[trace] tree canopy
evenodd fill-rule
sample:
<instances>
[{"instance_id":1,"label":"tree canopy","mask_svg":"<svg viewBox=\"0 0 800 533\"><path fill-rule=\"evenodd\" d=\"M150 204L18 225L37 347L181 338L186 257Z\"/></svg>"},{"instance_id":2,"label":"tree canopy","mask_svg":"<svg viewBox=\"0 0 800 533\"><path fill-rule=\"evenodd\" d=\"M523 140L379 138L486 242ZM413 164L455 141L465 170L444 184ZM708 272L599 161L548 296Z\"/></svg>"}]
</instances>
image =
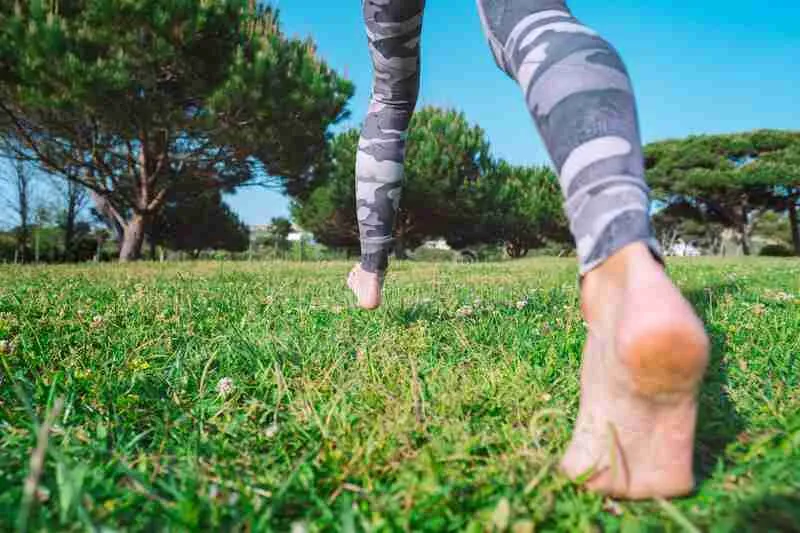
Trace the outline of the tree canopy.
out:
<instances>
[{"instance_id":1,"label":"tree canopy","mask_svg":"<svg viewBox=\"0 0 800 533\"><path fill-rule=\"evenodd\" d=\"M490 157L489 144L480 128L469 123L462 113L429 107L416 112L409 128L404 185L395 231L399 254L422 243L425 239L442 237L456 250L482 243L504 243L510 256L519 257L550 240L564 241L569 239L558 182L553 172L546 168L514 166ZM300 225L313 233L318 241L330 246L356 249L359 243L354 194L355 163L359 132L353 129L336 136L330 144L327 164L320 167L322 185L314 189L306 201L296 201L292 213Z\"/></svg>"},{"instance_id":2,"label":"tree canopy","mask_svg":"<svg viewBox=\"0 0 800 533\"><path fill-rule=\"evenodd\" d=\"M489 144L482 129L469 123L463 114L455 111L428 107L417 111L411 121L408 135L403 193L395 227L397 253L402 256L405 251L421 244L426 238L445 235L450 226L459 222L468 203L468 199L474 188L469 186L487 173L490 164ZM358 248L358 231L355 213L354 179L359 130L353 129L340 134L331 142L327 164L319 168L321 186L314 189L307 200L295 202L293 215L302 227L312 232L320 243L343 248Z\"/></svg>"},{"instance_id":3,"label":"tree canopy","mask_svg":"<svg viewBox=\"0 0 800 533\"><path fill-rule=\"evenodd\" d=\"M48 170L90 188L101 212L113 219L123 237L120 258L124 260L138 257L146 228L174 191L230 190L244 184L267 183L299 196L305 194L328 137L328 127L343 118L352 87L316 57L312 41L288 38L280 31L277 11L242 0L36 0L0 3L0 128L24 148L16 155L30 158Z\"/></svg>"},{"instance_id":4,"label":"tree canopy","mask_svg":"<svg viewBox=\"0 0 800 533\"><path fill-rule=\"evenodd\" d=\"M800 239L797 235L797 206L800 201L800 132L773 130L760 130L752 132L722 135L691 136L685 139L652 143L645 148L646 165L648 170L648 181L659 198L668 204L690 203L724 225L737 231L745 254L749 253L749 238L756 215L768 209L788 211L793 221L796 250L800 255Z\"/></svg>"},{"instance_id":5,"label":"tree canopy","mask_svg":"<svg viewBox=\"0 0 800 533\"><path fill-rule=\"evenodd\" d=\"M530 249L541 247L548 241L564 243L571 240L565 213L563 209L563 200L557 176L549 167L537 166L529 167L512 165L500 160L495 166L486 183L490 192L486 205L489 209L488 216L484 216L494 239L504 243L509 257L521 257L526 255Z\"/></svg>"},{"instance_id":6,"label":"tree canopy","mask_svg":"<svg viewBox=\"0 0 800 533\"><path fill-rule=\"evenodd\" d=\"M148 233L152 245L159 244L170 249L195 253L208 249L233 251L245 251L249 243L249 230L223 201L219 191L212 190L191 198L172 197L168 199L162 212L151 223Z\"/></svg>"}]
</instances>

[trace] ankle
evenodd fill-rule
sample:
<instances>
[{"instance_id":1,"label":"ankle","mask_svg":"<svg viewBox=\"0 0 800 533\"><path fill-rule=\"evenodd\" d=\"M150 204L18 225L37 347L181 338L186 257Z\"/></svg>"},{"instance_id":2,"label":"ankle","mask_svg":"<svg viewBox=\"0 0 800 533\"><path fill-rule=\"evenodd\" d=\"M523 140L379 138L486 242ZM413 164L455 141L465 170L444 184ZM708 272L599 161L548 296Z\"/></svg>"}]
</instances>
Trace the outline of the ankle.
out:
<instances>
[{"instance_id":1,"label":"ankle","mask_svg":"<svg viewBox=\"0 0 800 533\"><path fill-rule=\"evenodd\" d=\"M658 265L648 247L644 243L638 242L629 245L619 250L596 268L586 274L582 280L581 293L581 306L584 315L588 322L602 313L602 308L616 305L615 301L632 282L634 277L646 273Z\"/></svg>"},{"instance_id":2,"label":"ankle","mask_svg":"<svg viewBox=\"0 0 800 533\"><path fill-rule=\"evenodd\" d=\"M645 265L653 266L657 264L650 249L645 243L639 242L635 242L620 249L612 255L602 264L595 270L601 272L604 276L625 277L630 273L639 271Z\"/></svg>"},{"instance_id":3,"label":"ankle","mask_svg":"<svg viewBox=\"0 0 800 533\"><path fill-rule=\"evenodd\" d=\"M361 269L366 272L374 274L380 274L386 271L388 267L388 252L384 251L379 251L372 253L362 254L360 262Z\"/></svg>"}]
</instances>

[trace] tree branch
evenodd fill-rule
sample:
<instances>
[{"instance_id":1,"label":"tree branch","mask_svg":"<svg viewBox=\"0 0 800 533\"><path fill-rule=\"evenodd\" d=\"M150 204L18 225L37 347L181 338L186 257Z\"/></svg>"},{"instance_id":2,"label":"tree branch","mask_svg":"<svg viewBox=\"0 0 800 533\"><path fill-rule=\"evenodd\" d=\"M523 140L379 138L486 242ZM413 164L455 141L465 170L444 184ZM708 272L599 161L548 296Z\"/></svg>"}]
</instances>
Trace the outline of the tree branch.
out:
<instances>
[{"instance_id":1,"label":"tree branch","mask_svg":"<svg viewBox=\"0 0 800 533\"><path fill-rule=\"evenodd\" d=\"M166 189L161 189L158 193L153 200L148 203L147 208L148 211L155 211L162 203L166 196Z\"/></svg>"}]
</instances>

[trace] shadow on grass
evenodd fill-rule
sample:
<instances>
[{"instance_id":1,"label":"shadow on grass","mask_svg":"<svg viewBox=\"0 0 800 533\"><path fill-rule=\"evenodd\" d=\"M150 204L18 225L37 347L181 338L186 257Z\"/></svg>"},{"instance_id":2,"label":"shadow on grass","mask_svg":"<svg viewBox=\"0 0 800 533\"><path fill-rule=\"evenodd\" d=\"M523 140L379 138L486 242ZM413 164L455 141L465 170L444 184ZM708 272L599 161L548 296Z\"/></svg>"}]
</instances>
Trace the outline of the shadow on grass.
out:
<instances>
[{"instance_id":1,"label":"shadow on grass","mask_svg":"<svg viewBox=\"0 0 800 533\"><path fill-rule=\"evenodd\" d=\"M433 301L423 302L415 302L401 302L401 305L390 309L389 313L393 320L406 327L411 326L417 322L438 323L450 322L458 318L452 311L445 308L438 302ZM476 307L469 315L476 317L485 312L485 310Z\"/></svg>"},{"instance_id":2,"label":"shadow on grass","mask_svg":"<svg viewBox=\"0 0 800 533\"><path fill-rule=\"evenodd\" d=\"M711 360L701 389L695 450L695 472L699 483L710 478L716 465L724 459L725 450L729 444L735 441L745 428L745 421L738 414L728 392L728 366L724 358L727 349L724 329L711 323L713 308L716 303L727 295L735 295L740 290L735 284L721 284L701 289L684 292L705 324L712 343Z\"/></svg>"},{"instance_id":3,"label":"shadow on grass","mask_svg":"<svg viewBox=\"0 0 800 533\"><path fill-rule=\"evenodd\" d=\"M705 324L712 342L712 351L710 364L701 389L695 452L695 472L699 483L711 477L715 468L724 458L726 448L745 430L745 421L737 412L728 392L728 367L724 357L727 350L725 330L712 322L714 306L728 295L735 296L742 289L733 283L723 283L707 287L685 291L685 295L693 305ZM437 306L423 303L411 303L392 310L393 318L407 327L419 321L424 321L432 323L447 321L454 319ZM480 314L481 310L475 309L476 314Z\"/></svg>"},{"instance_id":4,"label":"shadow on grass","mask_svg":"<svg viewBox=\"0 0 800 533\"><path fill-rule=\"evenodd\" d=\"M725 520L727 527L725 529L729 531L749 531L785 533L790 532L800 532L800 495L777 495L773 494L750 500L739 506L729 519Z\"/></svg>"},{"instance_id":5,"label":"shadow on grass","mask_svg":"<svg viewBox=\"0 0 800 533\"><path fill-rule=\"evenodd\" d=\"M419 321L434 322L445 320L445 318L442 314L441 310L437 310L434 306L423 304L411 304L396 308L390 310L392 318L404 326L410 326Z\"/></svg>"}]
</instances>

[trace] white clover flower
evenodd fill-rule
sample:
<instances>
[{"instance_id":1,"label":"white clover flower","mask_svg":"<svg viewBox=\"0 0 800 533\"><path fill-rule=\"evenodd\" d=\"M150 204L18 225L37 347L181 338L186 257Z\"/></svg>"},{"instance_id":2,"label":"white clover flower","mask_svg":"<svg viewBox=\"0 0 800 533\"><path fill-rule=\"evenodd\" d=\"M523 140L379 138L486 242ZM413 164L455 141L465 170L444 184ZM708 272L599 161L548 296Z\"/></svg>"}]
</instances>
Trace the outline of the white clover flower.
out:
<instances>
[{"instance_id":1,"label":"white clover flower","mask_svg":"<svg viewBox=\"0 0 800 533\"><path fill-rule=\"evenodd\" d=\"M520 310L524 309L528 304L528 300L526 299L524 299L517 302L516 303L516 308Z\"/></svg>"},{"instance_id":2,"label":"white clover flower","mask_svg":"<svg viewBox=\"0 0 800 533\"><path fill-rule=\"evenodd\" d=\"M35 490L34 495L37 500L41 503L47 502L50 498L50 492L48 488L42 486L38 486Z\"/></svg>"},{"instance_id":3,"label":"white clover flower","mask_svg":"<svg viewBox=\"0 0 800 533\"><path fill-rule=\"evenodd\" d=\"M307 533L308 529L306 524L304 523L306 522L297 521L299 522L293 522L291 525L291 533Z\"/></svg>"},{"instance_id":4,"label":"white clover flower","mask_svg":"<svg viewBox=\"0 0 800 533\"><path fill-rule=\"evenodd\" d=\"M274 423L272 424L266 428L265 432L265 436L269 439L273 438L278 433L279 427L277 424L278 423Z\"/></svg>"},{"instance_id":5,"label":"white clover flower","mask_svg":"<svg viewBox=\"0 0 800 533\"><path fill-rule=\"evenodd\" d=\"M223 377L218 383L216 389L219 395L224 397L229 395L234 389L234 384L233 380L229 377Z\"/></svg>"},{"instance_id":6,"label":"white clover flower","mask_svg":"<svg viewBox=\"0 0 800 533\"><path fill-rule=\"evenodd\" d=\"M471 316L474 312L473 308L470 306L464 306L462 307L456 311L456 315L460 317L466 317Z\"/></svg>"},{"instance_id":7,"label":"white clover flower","mask_svg":"<svg viewBox=\"0 0 800 533\"><path fill-rule=\"evenodd\" d=\"M9 340L0 340L0 354L9 355L13 353L15 349L14 343Z\"/></svg>"}]
</instances>

